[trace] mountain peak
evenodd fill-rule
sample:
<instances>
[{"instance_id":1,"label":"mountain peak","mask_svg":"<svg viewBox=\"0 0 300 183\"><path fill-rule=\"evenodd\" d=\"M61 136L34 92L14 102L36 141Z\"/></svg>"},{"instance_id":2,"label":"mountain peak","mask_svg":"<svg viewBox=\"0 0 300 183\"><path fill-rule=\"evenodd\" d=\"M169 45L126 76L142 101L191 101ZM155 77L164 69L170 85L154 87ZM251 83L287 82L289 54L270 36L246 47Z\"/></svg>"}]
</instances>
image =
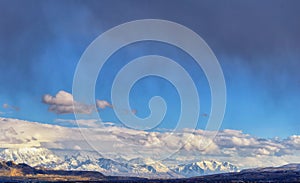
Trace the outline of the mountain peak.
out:
<instances>
[{"instance_id":1,"label":"mountain peak","mask_svg":"<svg viewBox=\"0 0 300 183\"><path fill-rule=\"evenodd\" d=\"M183 164L173 167L172 171L173 170L177 173L184 175L186 177L190 177L202 175L217 173L231 172L235 172L239 169L237 167L227 162L221 162L210 160L202 160L204 161L199 161L186 164Z\"/></svg>"},{"instance_id":2,"label":"mountain peak","mask_svg":"<svg viewBox=\"0 0 300 183\"><path fill-rule=\"evenodd\" d=\"M35 166L43 164L49 164L54 163L61 162L61 159L49 150L45 148L39 148L31 147L29 148L25 148L7 149L3 150L0 154L0 158L7 161L13 161L17 163L24 163L32 165L30 166Z\"/></svg>"}]
</instances>

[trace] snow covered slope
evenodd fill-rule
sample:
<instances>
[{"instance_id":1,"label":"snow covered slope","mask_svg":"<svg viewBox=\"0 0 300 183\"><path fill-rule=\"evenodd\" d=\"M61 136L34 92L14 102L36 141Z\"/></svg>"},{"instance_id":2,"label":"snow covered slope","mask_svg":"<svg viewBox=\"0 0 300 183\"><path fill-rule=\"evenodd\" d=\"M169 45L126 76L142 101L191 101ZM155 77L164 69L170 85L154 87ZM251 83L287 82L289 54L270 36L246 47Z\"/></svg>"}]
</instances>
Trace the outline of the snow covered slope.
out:
<instances>
[{"instance_id":1,"label":"snow covered slope","mask_svg":"<svg viewBox=\"0 0 300 183\"><path fill-rule=\"evenodd\" d=\"M209 161L202 161L186 164L184 164L178 165L172 168L173 171L185 177L191 177L195 176L211 174L218 173L232 172L236 172L238 169L237 167L227 162L220 162L211 160Z\"/></svg>"},{"instance_id":2,"label":"snow covered slope","mask_svg":"<svg viewBox=\"0 0 300 183\"><path fill-rule=\"evenodd\" d=\"M134 176L156 178L160 177L167 178L189 177L210 174L228 172L237 172L237 167L227 162L209 161L201 161L185 164L176 165L171 167L158 161L155 161L149 158L136 158L129 160L122 158L115 160L105 158L95 152L79 151L53 151L43 148L20 148L18 149L5 149L0 152L0 159L7 161L13 161L17 163L25 163L31 166L41 166L47 168L59 170L59 169L66 170L79 170L98 171L107 175Z\"/></svg>"}]
</instances>

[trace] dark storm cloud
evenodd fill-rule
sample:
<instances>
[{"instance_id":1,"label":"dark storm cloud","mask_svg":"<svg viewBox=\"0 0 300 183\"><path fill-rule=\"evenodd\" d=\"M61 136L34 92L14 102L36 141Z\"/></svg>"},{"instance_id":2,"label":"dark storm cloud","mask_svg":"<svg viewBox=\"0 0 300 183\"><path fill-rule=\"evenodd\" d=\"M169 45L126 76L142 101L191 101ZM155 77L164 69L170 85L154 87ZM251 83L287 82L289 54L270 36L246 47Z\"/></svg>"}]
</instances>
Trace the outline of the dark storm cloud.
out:
<instances>
[{"instance_id":1,"label":"dark storm cloud","mask_svg":"<svg viewBox=\"0 0 300 183\"><path fill-rule=\"evenodd\" d=\"M283 49L300 49L299 45L300 37L299 38L300 26L299 19L300 15L299 10L300 2L296 0L284 1L285 0L247 1L230 0L228 1L217 1L213 0L207 1L175 1L171 0L163 1L153 0L155 1L114 1L114 4L110 4L111 1L89 1L85 4L93 16L95 22L103 17L105 21L104 24L116 25L125 21L146 18L160 18L174 21L180 23L189 27L202 36L217 53L221 53L245 56L254 56L260 54L268 54L280 51L286 51Z\"/></svg>"},{"instance_id":2,"label":"dark storm cloud","mask_svg":"<svg viewBox=\"0 0 300 183\"><path fill-rule=\"evenodd\" d=\"M300 64L300 1L294 0L266 0L240 1L236 0L222 1L210 0L212 1L198 1L194 0L180 1L175 1L171 0L163 1L114 1L114 5L109 5L108 1L102 1L102 4L95 1L89 1L86 6L92 14L93 22L97 23L103 17L105 28L109 23L112 26L131 20L146 18L159 18L174 21L182 24L190 28L200 35L208 44L213 50L223 67L226 79L230 81L240 77L236 75L230 76L237 70L245 70L249 73L247 78L241 77L239 82L247 82L249 78L252 83L256 83L257 87L267 91L274 101L278 101L283 92L292 92L299 89L299 81L300 75L298 71ZM286 87L293 87L290 91L286 91Z\"/></svg>"},{"instance_id":3,"label":"dark storm cloud","mask_svg":"<svg viewBox=\"0 0 300 183\"><path fill-rule=\"evenodd\" d=\"M80 8L81 3L64 1L60 2L44 1L0 1L0 69L2 77L0 84L6 91L8 95L14 95L20 91L32 92L39 89L40 85L39 80L52 80L47 73L48 78L43 77L43 69L38 67L46 62L58 65L52 72L52 75L61 72L60 68L65 63L58 64L56 59L67 50L56 51L58 46L64 41L71 45L75 45L71 49L77 50L76 46L81 43L82 46L87 46L82 39L83 35L87 43L91 41L84 31L87 26L82 25L89 22L84 10L84 7ZM51 61L46 60L50 54L55 59ZM71 62L75 63L79 60L71 60L71 56L69 60L65 60L65 62ZM49 82L43 87L49 87ZM5 92L3 89L1 92Z\"/></svg>"},{"instance_id":4,"label":"dark storm cloud","mask_svg":"<svg viewBox=\"0 0 300 183\"><path fill-rule=\"evenodd\" d=\"M274 86L270 84L270 88L283 88L289 84L290 77L289 73L295 73L299 79L297 68L299 67L300 39L299 33L300 29L300 1L294 0L284 1L286 0L244 1L233 0L225 1L197 1L149 0L111 1L107 0L97 1L33 1L0 1L0 69L3 79L0 80L0 84L13 93L19 89L30 91L34 89L34 82L41 72L37 66L45 59L45 53L52 55L54 59L61 53L54 49L57 43L66 42L75 53L76 57L71 62L76 64L80 55L91 41L102 32L114 26L131 20L147 18L157 18L171 20L182 24L190 28L202 36L216 54L221 64L226 65L229 61L229 71L235 67L243 67L249 69L255 74L261 74L260 78L267 77L266 81L273 77L278 78ZM242 58L238 66L229 60L233 57ZM62 72L61 69L54 72ZM74 76L70 74L70 79Z\"/></svg>"},{"instance_id":5,"label":"dark storm cloud","mask_svg":"<svg viewBox=\"0 0 300 183\"><path fill-rule=\"evenodd\" d=\"M41 7L37 1L37 3L29 1L25 4L18 2L0 1L0 28L0 58L1 60L0 65L2 76L0 83L3 87L4 83L18 83L18 85L14 85L11 89L17 89L23 86L26 82L19 82L22 77L25 79L32 75L32 65L39 60L37 56L43 49L43 44L45 44L53 37L49 31L49 25L45 21Z\"/></svg>"}]
</instances>

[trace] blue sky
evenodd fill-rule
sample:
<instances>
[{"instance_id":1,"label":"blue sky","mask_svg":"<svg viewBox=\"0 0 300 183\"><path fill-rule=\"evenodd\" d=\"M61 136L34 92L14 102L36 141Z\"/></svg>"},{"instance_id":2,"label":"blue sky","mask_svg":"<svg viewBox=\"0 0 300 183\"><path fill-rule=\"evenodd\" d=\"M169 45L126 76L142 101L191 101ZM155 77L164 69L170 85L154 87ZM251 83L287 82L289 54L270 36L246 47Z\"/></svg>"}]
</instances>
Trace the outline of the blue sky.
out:
<instances>
[{"instance_id":1,"label":"blue sky","mask_svg":"<svg viewBox=\"0 0 300 183\"><path fill-rule=\"evenodd\" d=\"M81 55L89 44L98 36L105 31L115 26L132 20L148 18L164 19L176 22L186 26L200 35L212 49L219 61L224 73L227 89L227 109L221 129L237 129L261 137L284 137L295 134L299 134L299 113L300 99L299 95L300 87L299 63L300 57L300 14L298 1L250 1L246 2L232 1L162 1L103 1L0 1L0 72L2 76L0 80L0 103L20 107L18 111L2 108L2 116L51 123L58 118L71 119L73 114L61 115L48 112L48 106L42 103L42 96L46 94L55 95L60 89L71 93L74 72ZM110 101L110 89L114 76L119 69L131 60L140 56L151 54L157 54L172 58L188 70L197 85L200 97L201 107L201 113L209 113L210 107L210 93L206 78L201 69L196 67L194 61L189 55L170 45L154 42L146 42L129 45L121 49L109 59L98 79L96 90L96 98ZM132 90L130 100L133 108L138 110L137 116L146 117L149 113L147 106L149 99L154 95L160 95L164 97L168 105L167 115L160 127L165 128L172 128L177 120L180 108L178 95L175 89L167 82L159 78L149 77L138 82ZM105 121L119 122L111 108L100 111L101 118ZM207 118L201 115L198 128L204 128Z\"/></svg>"}]
</instances>

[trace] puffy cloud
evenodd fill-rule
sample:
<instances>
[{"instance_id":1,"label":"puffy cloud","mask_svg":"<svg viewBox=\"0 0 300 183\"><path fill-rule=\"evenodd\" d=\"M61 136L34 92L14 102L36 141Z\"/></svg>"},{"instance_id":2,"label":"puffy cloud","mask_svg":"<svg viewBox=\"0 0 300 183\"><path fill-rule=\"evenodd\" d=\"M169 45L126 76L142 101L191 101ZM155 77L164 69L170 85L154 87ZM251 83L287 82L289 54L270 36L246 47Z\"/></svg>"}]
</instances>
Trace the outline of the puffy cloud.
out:
<instances>
[{"instance_id":1,"label":"puffy cloud","mask_svg":"<svg viewBox=\"0 0 300 183\"><path fill-rule=\"evenodd\" d=\"M260 148L256 150L257 155L269 155L272 153L266 148Z\"/></svg>"},{"instance_id":2,"label":"puffy cloud","mask_svg":"<svg viewBox=\"0 0 300 183\"><path fill-rule=\"evenodd\" d=\"M96 112L97 110L96 108L104 109L108 107L112 108L113 106L108 101L104 100L96 100L96 107L92 105L86 104L81 103L74 100L73 95L65 91L61 90L54 96L47 94L42 97L42 102L48 105L50 105L49 106L48 110L57 114L68 114L72 113L85 114L91 114L92 112Z\"/></svg>"},{"instance_id":3,"label":"puffy cloud","mask_svg":"<svg viewBox=\"0 0 300 183\"><path fill-rule=\"evenodd\" d=\"M91 105L83 104L76 101L74 101L72 94L69 93L65 91L61 90L54 96L47 94L42 97L42 102L48 105L50 105L49 106L48 110L57 114L66 114L73 113L86 114L90 114L97 110Z\"/></svg>"},{"instance_id":4,"label":"puffy cloud","mask_svg":"<svg viewBox=\"0 0 300 183\"><path fill-rule=\"evenodd\" d=\"M52 96L48 94L44 95L43 98L43 102L47 104L54 105L73 105L73 100L74 102L73 96L69 93L62 90L60 91L55 95L57 96Z\"/></svg>"},{"instance_id":5,"label":"puffy cloud","mask_svg":"<svg viewBox=\"0 0 300 183\"><path fill-rule=\"evenodd\" d=\"M300 135L295 135L291 136L285 140L285 142L288 146L289 145L290 148L292 148L300 150Z\"/></svg>"},{"instance_id":6,"label":"puffy cloud","mask_svg":"<svg viewBox=\"0 0 300 183\"><path fill-rule=\"evenodd\" d=\"M247 146L254 145L256 142L257 141L253 138L249 138L237 137L233 136L231 140L231 141L233 144L233 146Z\"/></svg>"}]
</instances>

